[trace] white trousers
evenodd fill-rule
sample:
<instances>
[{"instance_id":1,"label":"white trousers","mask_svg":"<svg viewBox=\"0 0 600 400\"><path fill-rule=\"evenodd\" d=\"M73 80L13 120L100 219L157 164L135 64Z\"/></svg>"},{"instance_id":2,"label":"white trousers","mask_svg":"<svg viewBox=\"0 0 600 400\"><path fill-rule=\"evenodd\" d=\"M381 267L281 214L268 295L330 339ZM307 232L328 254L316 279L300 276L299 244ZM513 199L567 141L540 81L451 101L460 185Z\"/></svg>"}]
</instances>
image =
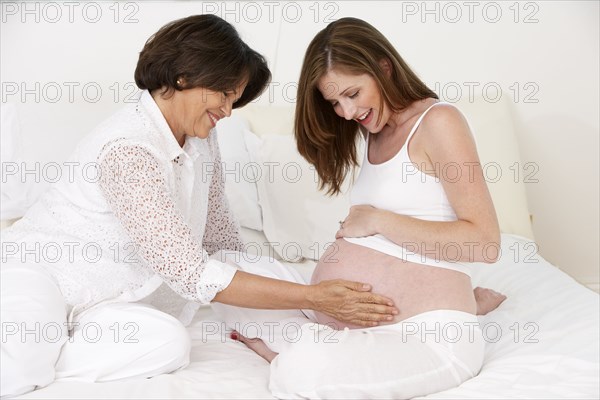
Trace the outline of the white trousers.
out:
<instances>
[{"instance_id":1,"label":"white trousers","mask_svg":"<svg viewBox=\"0 0 600 400\"><path fill-rule=\"evenodd\" d=\"M374 328L335 330L328 326L315 323L313 316L299 310L280 311L248 309L213 303L212 307L231 329L235 329L246 337L262 339L272 351L279 353L272 362L269 388L274 396L281 398L308 398L312 399L329 398L383 398L406 399L438 392L455 387L479 373L482 365L484 353L484 341L477 317L468 313L452 310L439 310L426 312L392 325L379 326ZM247 272L275 278L304 283L295 270L276 262L266 262L262 259L256 263L238 262L241 269Z\"/></svg>"},{"instance_id":2,"label":"white trousers","mask_svg":"<svg viewBox=\"0 0 600 400\"><path fill-rule=\"evenodd\" d=\"M58 380L67 381L100 382L135 377L149 377L171 372L188 364L191 344L189 334L178 320L147 305L138 303L113 303L98 306L82 313L71 324L71 335L67 323L67 305L54 279L41 267L18 264L3 264L0 271L2 339L0 345L0 396L10 397L29 392Z\"/></svg>"}]
</instances>

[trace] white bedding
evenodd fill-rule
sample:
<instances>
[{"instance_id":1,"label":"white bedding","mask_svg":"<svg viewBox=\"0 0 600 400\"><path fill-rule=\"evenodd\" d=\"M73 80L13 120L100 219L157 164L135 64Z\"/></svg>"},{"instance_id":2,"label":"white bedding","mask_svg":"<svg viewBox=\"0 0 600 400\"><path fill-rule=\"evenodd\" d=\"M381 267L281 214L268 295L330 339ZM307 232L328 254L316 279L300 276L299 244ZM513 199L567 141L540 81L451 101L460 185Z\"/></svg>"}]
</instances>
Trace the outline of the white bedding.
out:
<instances>
[{"instance_id":1,"label":"white bedding","mask_svg":"<svg viewBox=\"0 0 600 400\"><path fill-rule=\"evenodd\" d=\"M502 235L502 258L494 265L482 264L474 267L473 285L492 288L506 294L508 298L499 308L481 319L488 338L484 366L479 375L456 388L428 396L434 398L599 398L600 354L600 306L598 294L584 287L536 254L530 242L517 236ZM182 370L150 379L139 379L102 383L56 382L45 388L29 393L21 398L272 398L268 390L269 365L242 344L227 338L227 333L220 322L214 320L210 309L204 307L198 314L189 329L193 344L190 366ZM311 271L314 261L299 267L305 275Z\"/></svg>"}]
</instances>

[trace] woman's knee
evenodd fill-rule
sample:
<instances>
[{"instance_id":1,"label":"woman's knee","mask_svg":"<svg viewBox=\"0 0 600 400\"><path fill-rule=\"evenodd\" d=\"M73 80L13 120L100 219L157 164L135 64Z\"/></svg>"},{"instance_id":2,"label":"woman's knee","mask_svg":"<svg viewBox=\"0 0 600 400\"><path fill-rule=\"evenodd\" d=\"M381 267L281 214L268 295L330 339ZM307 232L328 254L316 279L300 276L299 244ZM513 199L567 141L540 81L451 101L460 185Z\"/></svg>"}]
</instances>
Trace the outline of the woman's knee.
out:
<instances>
[{"instance_id":1,"label":"woman's knee","mask_svg":"<svg viewBox=\"0 0 600 400\"><path fill-rule=\"evenodd\" d=\"M134 303L126 307L128 313L135 314L138 318L138 328L140 341L147 341L144 347L152 347L155 353L153 358L159 362L158 360L163 360L166 369L174 370L189 364L189 359L191 348L191 339L189 333L180 321L172 316L147 305L138 303Z\"/></svg>"},{"instance_id":2,"label":"woman's knee","mask_svg":"<svg viewBox=\"0 0 600 400\"><path fill-rule=\"evenodd\" d=\"M3 264L0 271L1 292L0 311L0 320L2 327L2 343L0 343L0 395L4 397L22 394L30 391L37 387L46 386L54 380L55 364L59 356L61 348L67 339L65 302L56 284L41 267L17 264Z\"/></svg>"},{"instance_id":3,"label":"woman's knee","mask_svg":"<svg viewBox=\"0 0 600 400\"><path fill-rule=\"evenodd\" d=\"M147 305L135 303L117 303L105 305L87 313L78 321L80 329L76 331L74 339L64 347L57 368L59 378L75 377L91 381L107 381L135 377L142 377L146 378L173 371L188 365L191 346L191 339L185 327L176 319ZM98 336L98 340L85 340L84 328L94 323L104 334ZM105 356L111 353L111 357Z\"/></svg>"},{"instance_id":4,"label":"woman's knee","mask_svg":"<svg viewBox=\"0 0 600 400\"><path fill-rule=\"evenodd\" d=\"M106 337L108 342L139 343L144 347L151 346L158 350L164 348L164 352L171 351L173 355L188 352L191 346L189 334L181 322L172 316L144 303L113 303L91 310L79 320L79 325L84 327L88 324L94 324L106 329L111 334ZM119 329L119 334L115 333L115 329ZM120 338L115 341L115 337Z\"/></svg>"},{"instance_id":5,"label":"woman's knee","mask_svg":"<svg viewBox=\"0 0 600 400\"><path fill-rule=\"evenodd\" d=\"M188 364L191 348L191 339L189 333L180 321L170 315L146 305L136 303L131 305L131 312L136 314L137 318L137 334L132 336L138 336L143 347L152 348L154 353L153 359L160 363L161 359L166 368L178 369Z\"/></svg>"},{"instance_id":6,"label":"woman's knee","mask_svg":"<svg viewBox=\"0 0 600 400\"><path fill-rule=\"evenodd\" d=\"M191 346L191 338L187 330L179 321L172 317L169 321L164 321L162 331L164 334L164 343L162 347L163 353L173 366L173 370L189 365Z\"/></svg>"}]
</instances>

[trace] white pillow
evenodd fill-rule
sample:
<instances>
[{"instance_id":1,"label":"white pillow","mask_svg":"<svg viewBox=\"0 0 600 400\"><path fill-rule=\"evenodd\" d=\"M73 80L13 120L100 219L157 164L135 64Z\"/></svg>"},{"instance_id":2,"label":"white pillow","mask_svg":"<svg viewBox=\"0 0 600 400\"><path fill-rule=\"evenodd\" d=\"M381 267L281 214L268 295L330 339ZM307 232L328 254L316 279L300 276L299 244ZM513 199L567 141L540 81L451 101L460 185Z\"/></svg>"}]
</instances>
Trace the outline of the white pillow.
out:
<instances>
[{"instance_id":1,"label":"white pillow","mask_svg":"<svg viewBox=\"0 0 600 400\"><path fill-rule=\"evenodd\" d=\"M273 134L282 135L293 135L294 127L294 118L295 108L293 104L285 105L270 105L266 106L262 105L251 104L234 111L234 115L241 115L248 123L249 129L260 137L266 134L269 135Z\"/></svg>"},{"instance_id":2,"label":"white pillow","mask_svg":"<svg viewBox=\"0 0 600 400\"><path fill-rule=\"evenodd\" d=\"M262 173L257 182L259 199L263 213L263 231L273 247L284 261L297 262L307 259L318 260L329 244L335 241L335 233L339 227L339 222L347 216L349 209L348 182L343 187L345 195L330 197L318 190L318 179L313 167L301 157L296 148L295 138L291 135L263 135L260 139L253 135L248 135L247 140L259 145L257 150L251 151L251 156L257 164L261 166Z\"/></svg>"},{"instance_id":3,"label":"white pillow","mask_svg":"<svg viewBox=\"0 0 600 400\"><path fill-rule=\"evenodd\" d=\"M270 257L280 261L281 258L268 243L269 241L264 234L264 232L251 229L242 226L240 232L244 247L244 260L251 262L255 262L260 257Z\"/></svg>"},{"instance_id":4,"label":"white pillow","mask_svg":"<svg viewBox=\"0 0 600 400\"><path fill-rule=\"evenodd\" d=\"M225 190L231 210L242 227L258 230L262 230L262 215L259 203L254 174L256 170L250 163L250 158L244 138L245 133L248 129L248 125L245 119L239 116L233 115L231 117L220 120L217 125L218 139L225 178Z\"/></svg>"},{"instance_id":5,"label":"white pillow","mask_svg":"<svg viewBox=\"0 0 600 400\"><path fill-rule=\"evenodd\" d=\"M494 104L480 96L471 101L463 101L456 104L467 119L473 133L489 190L497 213L500 229L504 233L516 234L530 239L534 239L528 207L525 183L536 183L537 163L527 161L523 162L520 157L517 139L513 124L508 101L504 97Z\"/></svg>"},{"instance_id":6,"label":"white pillow","mask_svg":"<svg viewBox=\"0 0 600 400\"><path fill-rule=\"evenodd\" d=\"M32 169L33 165L27 165L23 164L25 155L20 126L20 121L16 104L9 103L0 103L0 146L2 165L2 176L0 211L0 219L4 221L18 218L24 215L27 210L36 198L30 189L34 180L30 175L26 178L22 172L26 168ZM47 187L47 182L38 183L37 186Z\"/></svg>"}]
</instances>

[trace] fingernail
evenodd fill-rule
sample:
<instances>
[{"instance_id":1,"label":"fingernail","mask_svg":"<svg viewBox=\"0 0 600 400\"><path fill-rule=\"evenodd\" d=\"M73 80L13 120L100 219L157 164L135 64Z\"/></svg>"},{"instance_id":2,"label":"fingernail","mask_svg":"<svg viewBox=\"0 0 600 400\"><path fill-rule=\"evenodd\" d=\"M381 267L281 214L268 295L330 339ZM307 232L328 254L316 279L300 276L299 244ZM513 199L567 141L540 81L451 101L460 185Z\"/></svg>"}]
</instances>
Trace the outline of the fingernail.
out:
<instances>
[{"instance_id":1,"label":"fingernail","mask_svg":"<svg viewBox=\"0 0 600 400\"><path fill-rule=\"evenodd\" d=\"M230 335L231 339L236 340L238 340L238 334L236 332L232 332Z\"/></svg>"},{"instance_id":2,"label":"fingernail","mask_svg":"<svg viewBox=\"0 0 600 400\"><path fill-rule=\"evenodd\" d=\"M392 316L388 316L387 318L386 316L386 320L390 321L391 320L394 318Z\"/></svg>"}]
</instances>

